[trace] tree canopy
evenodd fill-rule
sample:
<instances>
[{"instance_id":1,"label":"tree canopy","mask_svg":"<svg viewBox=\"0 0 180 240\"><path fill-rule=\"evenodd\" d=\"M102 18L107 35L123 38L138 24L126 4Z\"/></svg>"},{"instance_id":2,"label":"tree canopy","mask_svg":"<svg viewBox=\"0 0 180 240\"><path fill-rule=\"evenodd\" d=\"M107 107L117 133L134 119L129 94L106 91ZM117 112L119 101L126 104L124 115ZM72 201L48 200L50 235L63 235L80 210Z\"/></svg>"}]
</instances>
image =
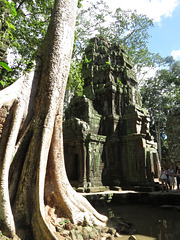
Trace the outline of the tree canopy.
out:
<instances>
[{"instance_id":1,"label":"tree canopy","mask_svg":"<svg viewBox=\"0 0 180 240\"><path fill-rule=\"evenodd\" d=\"M153 21L146 16L147 15L139 14L135 11L127 10L122 10L121 8L117 8L115 12L112 12L104 0L100 0L95 3L91 3L87 9L82 8L79 12L77 19L78 23L77 28L77 35L76 44L78 52L84 52L84 49L87 44L88 40L92 37L98 36L102 36L112 43L118 43L122 45L132 59L134 65L137 65L138 70L143 66L149 66L149 67L159 61L159 55L157 54L150 53L147 47L147 43L150 36L148 32L148 29L154 26Z\"/></svg>"},{"instance_id":2,"label":"tree canopy","mask_svg":"<svg viewBox=\"0 0 180 240\"><path fill-rule=\"evenodd\" d=\"M171 57L166 57L164 60L164 68L158 69L154 77L145 80L142 87L141 92L144 106L148 109L151 117L151 129L154 136L160 145L161 141L163 145L166 138L166 122L169 111L172 107L176 105L176 106L180 105L180 61L176 61Z\"/></svg>"},{"instance_id":3,"label":"tree canopy","mask_svg":"<svg viewBox=\"0 0 180 240\"><path fill-rule=\"evenodd\" d=\"M3 75L4 85L8 85L12 80L17 78L25 72L29 70L33 67L35 58L36 60L38 46L39 46L44 38L49 22L50 16L54 2L54 0L46 1L39 0L35 1L31 0L28 1L24 0L13 0L15 1L2 0L3 6L4 6L1 13L1 16L6 15L3 23L2 32L6 37L7 46L13 53L13 60L11 64L12 66L13 74L9 74L7 73ZM3 46L5 39L2 37L0 41Z\"/></svg>"},{"instance_id":4,"label":"tree canopy","mask_svg":"<svg viewBox=\"0 0 180 240\"><path fill-rule=\"evenodd\" d=\"M119 8L113 13L103 0L99 0L95 4L91 3L87 9L84 7L79 8L76 23L76 29L75 44L73 56L72 66L71 68L72 72L69 77L69 82L68 87L73 94L81 93L83 81L80 74L82 55L86 46L90 38L101 35L106 38L111 42L115 42L122 44L132 59L137 71L139 71L145 66L153 66L161 60L158 54L149 53L147 46L147 42L149 38L148 29L153 26L153 21L144 15L140 15L133 11L125 11ZM24 72L32 68L35 59L37 55L37 50L46 32L54 0L49 1L35 0L13 0L10 4L8 0L3 0L5 8L1 13L2 16L6 9L8 12L6 21L9 21L8 32L8 48L12 51L14 56L11 73L6 71L6 74L3 74L3 80L2 84L5 86L15 79ZM79 1L79 7L81 2L83 3L83 1ZM77 73L73 72L77 68Z\"/></svg>"},{"instance_id":5,"label":"tree canopy","mask_svg":"<svg viewBox=\"0 0 180 240\"><path fill-rule=\"evenodd\" d=\"M102 0L100 0L95 3L90 3L87 8L84 7L79 9L77 17L76 35L74 52L72 64L72 69L76 68L81 69L82 56L84 53L84 51L88 44L90 39L97 36L101 36L105 38L112 43L117 43L123 46L126 51L131 58L135 67L136 73L142 72L144 67L154 67L158 65L162 62L162 59L158 53L154 54L154 53L149 52L147 45L148 39L151 37L148 33L148 29L154 26L153 21L146 16L141 14L137 14L137 12L128 10L116 9L115 13L111 11L108 5ZM73 81L74 81L74 74L72 79L69 75L69 89L74 93L80 93L75 91ZM76 80L77 86L82 86L83 81L80 74Z\"/></svg>"}]
</instances>

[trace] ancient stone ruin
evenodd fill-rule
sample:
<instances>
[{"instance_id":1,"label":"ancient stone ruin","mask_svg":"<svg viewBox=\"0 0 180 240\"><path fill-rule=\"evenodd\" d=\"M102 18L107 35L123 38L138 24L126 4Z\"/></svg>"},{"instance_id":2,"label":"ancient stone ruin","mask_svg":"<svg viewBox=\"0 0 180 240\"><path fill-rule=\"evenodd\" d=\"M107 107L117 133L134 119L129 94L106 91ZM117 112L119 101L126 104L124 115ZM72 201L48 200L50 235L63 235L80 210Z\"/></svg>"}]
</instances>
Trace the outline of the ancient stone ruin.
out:
<instances>
[{"instance_id":1,"label":"ancient stone ruin","mask_svg":"<svg viewBox=\"0 0 180 240\"><path fill-rule=\"evenodd\" d=\"M69 179L73 186L89 191L103 190L105 186L114 187L114 186L139 188L140 187L152 188L154 185L154 177L158 177L159 165L157 151L157 147L149 131L149 116L147 111L142 106L140 93L138 91L138 85L135 74L132 69L132 64L130 59L122 48L117 44L111 44L99 36L99 38L90 39L90 43L85 52L83 68L84 88L84 95L79 97L74 97L68 107L65 114L64 131L64 144L66 168Z\"/></svg>"}]
</instances>

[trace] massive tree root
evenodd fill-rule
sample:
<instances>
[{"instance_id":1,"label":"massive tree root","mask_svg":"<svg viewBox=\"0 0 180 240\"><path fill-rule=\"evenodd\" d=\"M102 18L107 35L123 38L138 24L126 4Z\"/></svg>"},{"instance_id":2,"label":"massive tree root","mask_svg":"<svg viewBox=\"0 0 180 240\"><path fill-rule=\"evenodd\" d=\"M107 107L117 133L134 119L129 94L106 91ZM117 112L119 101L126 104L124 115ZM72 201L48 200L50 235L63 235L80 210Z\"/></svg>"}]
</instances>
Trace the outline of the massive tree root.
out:
<instances>
[{"instance_id":1,"label":"massive tree root","mask_svg":"<svg viewBox=\"0 0 180 240\"><path fill-rule=\"evenodd\" d=\"M15 239L61 239L60 235L56 232L56 226L62 216L68 218L75 224L106 225L107 218L96 212L86 199L74 191L67 178L64 164L62 130L63 101L72 50L73 41L72 37L74 30L72 26L72 18L74 22L76 17L71 15L75 10L76 0L57 0L55 3L55 8L47 35L40 51L40 58L37 62L36 69L20 79L15 83L6 89L0 92L0 107L6 107L9 113L4 124L2 136L0 141L0 228L4 234Z\"/></svg>"}]
</instances>

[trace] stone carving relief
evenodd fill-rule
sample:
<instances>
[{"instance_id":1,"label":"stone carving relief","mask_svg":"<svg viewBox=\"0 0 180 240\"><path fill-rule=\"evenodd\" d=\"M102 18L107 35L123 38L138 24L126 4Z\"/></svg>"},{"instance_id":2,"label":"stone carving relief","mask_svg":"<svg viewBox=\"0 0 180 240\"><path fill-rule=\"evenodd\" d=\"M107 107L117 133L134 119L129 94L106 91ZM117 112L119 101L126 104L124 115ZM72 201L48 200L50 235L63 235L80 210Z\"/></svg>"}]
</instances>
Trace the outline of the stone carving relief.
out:
<instances>
[{"instance_id":1,"label":"stone carving relief","mask_svg":"<svg viewBox=\"0 0 180 240\"><path fill-rule=\"evenodd\" d=\"M100 37L91 39L90 43L85 52L85 58L83 67L84 89L84 95L80 97L74 97L66 111L64 126L64 145L66 165L68 176L73 185L89 191L94 191L105 188L105 186L129 186L139 186L154 187L154 177L158 177L159 163L156 144L153 139L149 131L149 116L147 111L142 106L141 97L138 91L138 85L131 61L125 52L123 48L116 44L111 44L104 39Z\"/></svg>"}]
</instances>

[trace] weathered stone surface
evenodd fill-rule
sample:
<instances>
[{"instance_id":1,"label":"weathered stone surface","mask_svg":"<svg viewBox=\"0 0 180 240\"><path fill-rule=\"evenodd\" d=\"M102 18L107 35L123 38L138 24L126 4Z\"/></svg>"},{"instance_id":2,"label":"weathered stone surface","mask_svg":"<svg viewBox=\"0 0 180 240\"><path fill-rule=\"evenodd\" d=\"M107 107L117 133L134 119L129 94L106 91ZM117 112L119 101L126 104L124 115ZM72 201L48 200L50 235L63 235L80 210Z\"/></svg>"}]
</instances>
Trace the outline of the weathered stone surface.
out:
<instances>
[{"instance_id":1,"label":"weathered stone surface","mask_svg":"<svg viewBox=\"0 0 180 240\"><path fill-rule=\"evenodd\" d=\"M158 177L159 168L159 164L157 152L157 147L149 131L149 123L150 119L147 111L143 108L135 74L132 69L132 62L125 52L123 48L116 44L111 44L102 38L95 38L91 40L89 45L85 52L86 56L83 67L84 87L84 95L80 97L74 97L66 111L66 120L64 124L64 143L66 167L70 181L74 185L86 188L90 187L109 186L154 186L153 180L154 176Z\"/></svg>"}]
</instances>

